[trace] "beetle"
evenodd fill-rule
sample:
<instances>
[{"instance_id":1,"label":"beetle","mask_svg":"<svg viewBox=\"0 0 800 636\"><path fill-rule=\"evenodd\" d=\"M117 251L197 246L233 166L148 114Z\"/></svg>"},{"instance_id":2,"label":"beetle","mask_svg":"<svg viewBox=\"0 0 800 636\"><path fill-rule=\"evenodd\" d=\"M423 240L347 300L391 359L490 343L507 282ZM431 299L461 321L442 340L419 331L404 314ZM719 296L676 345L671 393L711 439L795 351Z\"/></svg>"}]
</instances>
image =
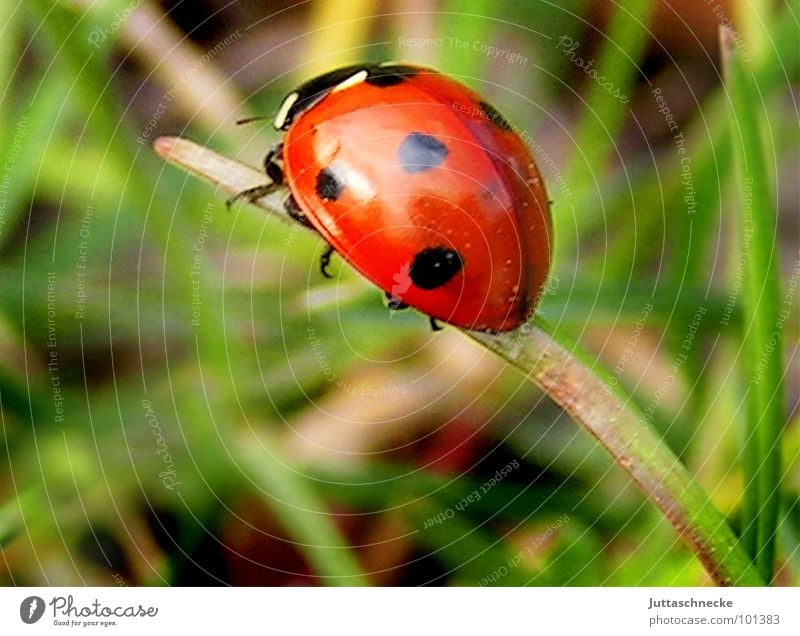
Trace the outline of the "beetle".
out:
<instances>
[{"instance_id":1,"label":"beetle","mask_svg":"<svg viewBox=\"0 0 800 636\"><path fill-rule=\"evenodd\" d=\"M284 205L291 217L319 233L329 246L320 263L324 275L334 251L386 294L391 309L413 307L428 315L435 330L439 321L469 329L497 332L512 330L530 319L547 278L551 259L552 233L549 204L544 184L534 160L518 133L493 106L455 79L428 68L404 64L386 63L354 65L336 69L303 83L284 99L272 123L284 138L267 153L263 166L270 183L241 192L228 202L241 198L253 201L279 188L289 189Z\"/></svg>"}]
</instances>

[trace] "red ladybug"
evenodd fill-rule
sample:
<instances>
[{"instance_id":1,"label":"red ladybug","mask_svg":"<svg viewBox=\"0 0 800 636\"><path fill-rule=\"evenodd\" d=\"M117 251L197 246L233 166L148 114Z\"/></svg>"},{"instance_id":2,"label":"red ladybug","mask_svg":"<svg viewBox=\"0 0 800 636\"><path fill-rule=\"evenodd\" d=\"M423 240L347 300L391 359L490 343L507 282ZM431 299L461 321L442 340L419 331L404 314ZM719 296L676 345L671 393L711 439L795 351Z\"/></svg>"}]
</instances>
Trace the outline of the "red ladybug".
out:
<instances>
[{"instance_id":1,"label":"red ladybug","mask_svg":"<svg viewBox=\"0 0 800 636\"><path fill-rule=\"evenodd\" d=\"M271 183L239 194L253 201L280 186L289 186L286 208L293 217L316 230L331 246L322 259L323 274L334 250L362 274L385 292L393 309L411 306L429 315L435 328L437 319L464 328L497 332L513 329L529 319L548 274L551 252L551 231L549 206L544 184L530 152L508 122L480 96L453 79L427 68L393 64L348 66L307 81L285 98L274 120L275 129L285 132L283 141L274 146L263 163Z\"/></svg>"}]
</instances>

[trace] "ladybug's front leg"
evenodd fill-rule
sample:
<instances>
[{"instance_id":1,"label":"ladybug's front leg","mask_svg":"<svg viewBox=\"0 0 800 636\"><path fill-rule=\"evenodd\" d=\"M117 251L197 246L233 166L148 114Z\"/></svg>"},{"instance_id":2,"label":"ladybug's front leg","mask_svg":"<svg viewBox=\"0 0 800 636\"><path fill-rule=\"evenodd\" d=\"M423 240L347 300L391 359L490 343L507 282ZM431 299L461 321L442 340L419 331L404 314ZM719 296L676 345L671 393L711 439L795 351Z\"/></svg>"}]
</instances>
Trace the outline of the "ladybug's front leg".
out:
<instances>
[{"instance_id":1,"label":"ladybug's front leg","mask_svg":"<svg viewBox=\"0 0 800 636\"><path fill-rule=\"evenodd\" d=\"M282 167L278 162L282 160L283 142L278 142L272 146L265 158L264 163L265 172L271 181L270 183L250 188L240 192L226 200L226 205L229 209L233 203L240 199L245 199L252 203L259 199L272 193L284 186L284 176Z\"/></svg>"},{"instance_id":2,"label":"ladybug's front leg","mask_svg":"<svg viewBox=\"0 0 800 636\"><path fill-rule=\"evenodd\" d=\"M272 182L268 187L273 186L279 186L284 184L284 174L282 166L283 143L277 143L271 148L264 161L265 172ZM299 223L311 229L315 229L308 219L306 215L297 203L293 195L290 194L284 201L284 207L288 214ZM331 275L327 270L330 264L331 258L335 250L330 244L321 257L320 262L320 270L323 276L331 279Z\"/></svg>"},{"instance_id":3,"label":"ladybug's front leg","mask_svg":"<svg viewBox=\"0 0 800 636\"><path fill-rule=\"evenodd\" d=\"M284 208L290 217L302 225L315 231L316 230L291 194L284 200ZM326 270L330 264L331 257L335 251L333 247L329 245L320 258L320 270L323 276L327 278L332 278L332 275Z\"/></svg>"},{"instance_id":4,"label":"ladybug's front leg","mask_svg":"<svg viewBox=\"0 0 800 636\"><path fill-rule=\"evenodd\" d=\"M228 198L225 203L228 210L237 200L244 199L251 203L253 203L259 199L272 193L283 186L273 183L262 185L247 189L236 194Z\"/></svg>"},{"instance_id":5,"label":"ladybug's front leg","mask_svg":"<svg viewBox=\"0 0 800 636\"><path fill-rule=\"evenodd\" d=\"M264 163L265 172L274 184L280 185L284 185L284 174L282 166L283 152L283 142L278 142L273 144L265 158Z\"/></svg>"}]
</instances>

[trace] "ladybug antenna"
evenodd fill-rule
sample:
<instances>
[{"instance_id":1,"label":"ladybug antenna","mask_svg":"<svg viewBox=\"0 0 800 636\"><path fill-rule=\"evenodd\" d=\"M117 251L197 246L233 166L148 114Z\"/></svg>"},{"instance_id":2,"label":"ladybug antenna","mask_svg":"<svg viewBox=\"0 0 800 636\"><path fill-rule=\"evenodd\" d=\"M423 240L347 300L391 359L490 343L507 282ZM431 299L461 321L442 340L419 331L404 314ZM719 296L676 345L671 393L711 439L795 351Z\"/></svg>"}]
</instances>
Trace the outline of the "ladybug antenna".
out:
<instances>
[{"instance_id":1,"label":"ladybug antenna","mask_svg":"<svg viewBox=\"0 0 800 636\"><path fill-rule=\"evenodd\" d=\"M271 120L273 117L261 116L255 116L253 117L244 118L236 121L236 125L242 125L251 123L255 121L264 120Z\"/></svg>"}]
</instances>

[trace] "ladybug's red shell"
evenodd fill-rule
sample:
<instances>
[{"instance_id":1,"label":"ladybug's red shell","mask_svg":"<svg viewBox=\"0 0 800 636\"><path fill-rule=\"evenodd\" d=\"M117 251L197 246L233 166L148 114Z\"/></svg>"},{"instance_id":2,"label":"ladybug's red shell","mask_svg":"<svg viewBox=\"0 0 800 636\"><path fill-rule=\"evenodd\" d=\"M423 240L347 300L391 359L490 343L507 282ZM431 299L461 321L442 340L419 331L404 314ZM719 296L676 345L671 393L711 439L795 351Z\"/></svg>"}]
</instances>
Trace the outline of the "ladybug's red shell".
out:
<instances>
[{"instance_id":1,"label":"ladybug's red shell","mask_svg":"<svg viewBox=\"0 0 800 636\"><path fill-rule=\"evenodd\" d=\"M397 302L410 305L434 318L463 328L499 331L513 329L528 319L546 279L550 263L551 230L547 196L540 174L527 148L505 120L475 93L442 74L424 68L384 66L349 70L351 74L314 97L315 102L286 121L283 154L285 180L306 218L345 260ZM308 98L307 94L295 94L280 116L285 119L299 98Z\"/></svg>"}]
</instances>

